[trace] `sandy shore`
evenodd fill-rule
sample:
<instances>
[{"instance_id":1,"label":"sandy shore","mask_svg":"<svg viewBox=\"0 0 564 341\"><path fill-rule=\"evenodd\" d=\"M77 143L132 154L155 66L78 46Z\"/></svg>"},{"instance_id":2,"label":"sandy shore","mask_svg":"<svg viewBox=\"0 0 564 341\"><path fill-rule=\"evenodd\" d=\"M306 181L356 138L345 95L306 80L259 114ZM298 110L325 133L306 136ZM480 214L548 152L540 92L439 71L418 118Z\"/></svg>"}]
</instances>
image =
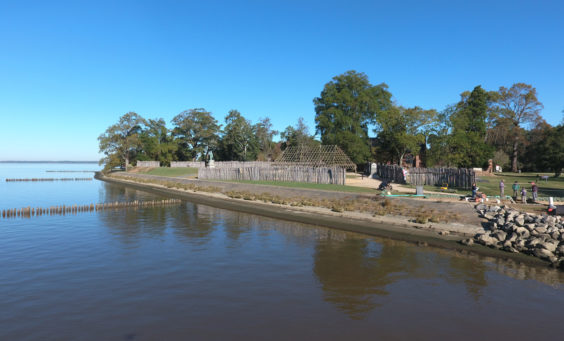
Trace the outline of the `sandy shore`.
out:
<instances>
[{"instance_id":1,"label":"sandy shore","mask_svg":"<svg viewBox=\"0 0 564 341\"><path fill-rule=\"evenodd\" d=\"M405 241L425 245L459 251L465 253L472 253L506 259L533 265L546 265L546 262L534 257L506 252L477 245L466 246L457 242L484 230L479 224L450 223L436 223L418 224L403 216L378 216L374 217L366 213L354 212L334 212L327 208L315 207L300 207L240 199L231 198L221 193L197 192L180 189L172 189L156 183L144 183L136 182L135 179L123 177L118 174L107 176L97 173L95 177L100 180L124 185L164 196L179 198L210 206L279 219L361 233L368 235ZM177 180L175 178L167 178L171 181Z\"/></svg>"}]
</instances>

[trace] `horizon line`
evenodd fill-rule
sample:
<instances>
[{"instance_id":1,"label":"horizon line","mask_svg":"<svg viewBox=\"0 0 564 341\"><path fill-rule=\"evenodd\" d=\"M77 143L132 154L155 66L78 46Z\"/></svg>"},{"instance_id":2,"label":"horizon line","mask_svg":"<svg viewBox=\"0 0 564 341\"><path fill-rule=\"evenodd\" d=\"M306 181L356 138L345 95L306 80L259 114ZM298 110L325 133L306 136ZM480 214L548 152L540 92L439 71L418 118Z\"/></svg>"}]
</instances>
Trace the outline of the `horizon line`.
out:
<instances>
[{"instance_id":1,"label":"horizon line","mask_svg":"<svg viewBox=\"0 0 564 341\"><path fill-rule=\"evenodd\" d=\"M82 161L62 160L0 160L0 163L98 163L98 161Z\"/></svg>"}]
</instances>

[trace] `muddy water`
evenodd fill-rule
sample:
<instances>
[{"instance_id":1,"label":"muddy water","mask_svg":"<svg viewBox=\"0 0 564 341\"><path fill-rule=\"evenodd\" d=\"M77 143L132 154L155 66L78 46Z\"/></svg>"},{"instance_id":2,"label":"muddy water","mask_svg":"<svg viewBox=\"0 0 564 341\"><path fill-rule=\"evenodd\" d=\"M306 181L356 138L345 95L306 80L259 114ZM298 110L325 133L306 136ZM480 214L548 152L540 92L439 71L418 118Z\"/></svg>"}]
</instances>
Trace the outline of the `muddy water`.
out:
<instances>
[{"instance_id":1,"label":"muddy water","mask_svg":"<svg viewBox=\"0 0 564 341\"><path fill-rule=\"evenodd\" d=\"M366 237L362 235L276 220L185 202L181 206L121 210L65 216L44 216L31 219L0 219L0 340L186 340L318 339L333 340L368 339L439 339L561 338L564 328L560 322L564 301L564 274L550 269L524 266L498 260L421 247L401 242ZM150 194L96 181L85 183L0 184L0 208L19 207L26 201L37 200L51 205L156 198ZM0 172L0 181L14 170ZM18 205L10 205L10 193Z\"/></svg>"}]
</instances>

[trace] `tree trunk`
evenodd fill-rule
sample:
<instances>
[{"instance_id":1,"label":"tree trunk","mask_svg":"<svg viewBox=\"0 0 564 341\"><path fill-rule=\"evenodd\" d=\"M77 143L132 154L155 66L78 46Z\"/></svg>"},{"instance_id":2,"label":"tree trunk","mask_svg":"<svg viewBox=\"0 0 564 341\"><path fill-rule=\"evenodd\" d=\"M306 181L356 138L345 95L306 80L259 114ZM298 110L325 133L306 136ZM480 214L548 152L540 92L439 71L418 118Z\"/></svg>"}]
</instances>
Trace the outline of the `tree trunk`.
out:
<instances>
[{"instance_id":1,"label":"tree trunk","mask_svg":"<svg viewBox=\"0 0 564 341\"><path fill-rule=\"evenodd\" d=\"M403 158L405 154L406 153L401 153L400 155L399 153L399 159L398 164L401 168L402 166Z\"/></svg>"},{"instance_id":2,"label":"tree trunk","mask_svg":"<svg viewBox=\"0 0 564 341\"><path fill-rule=\"evenodd\" d=\"M512 172L515 172L515 174L518 170L517 164L518 150L518 142L517 137L515 137L513 145L512 164Z\"/></svg>"},{"instance_id":3,"label":"tree trunk","mask_svg":"<svg viewBox=\"0 0 564 341\"><path fill-rule=\"evenodd\" d=\"M562 168L559 168L555 170L555 175L556 179L558 176L559 178L562 173Z\"/></svg>"}]
</instances>

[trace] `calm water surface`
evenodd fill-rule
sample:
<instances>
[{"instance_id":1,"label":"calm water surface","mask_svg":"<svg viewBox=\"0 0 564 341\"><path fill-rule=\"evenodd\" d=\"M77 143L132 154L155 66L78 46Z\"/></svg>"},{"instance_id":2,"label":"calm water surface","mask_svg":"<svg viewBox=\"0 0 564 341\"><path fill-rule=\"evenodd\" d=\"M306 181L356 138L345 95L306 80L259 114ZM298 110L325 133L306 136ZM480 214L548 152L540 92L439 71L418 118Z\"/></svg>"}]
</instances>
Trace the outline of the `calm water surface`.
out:
<instances>
[{"instance_id":1,"label":"calm water surface","mask_svg":"<svg viewBox=\"0 0 564 341\"><path fill-rule=\"evenodd\" d=\"M564 274L549 269L529 267L487 258L465 255L307 225L292 223L185 202L180 206L21 219L0 219L0 340L259 340L441 339L560 338L564 331L561 321L564 308ZM5 183L4 178L27 177L86 177L88 173L46 173L45 170L94 170L97 165L0 164L0 209L27 206L41 206L158 198L151 194L101 182Z\"/></svg>"}]
</instances>

